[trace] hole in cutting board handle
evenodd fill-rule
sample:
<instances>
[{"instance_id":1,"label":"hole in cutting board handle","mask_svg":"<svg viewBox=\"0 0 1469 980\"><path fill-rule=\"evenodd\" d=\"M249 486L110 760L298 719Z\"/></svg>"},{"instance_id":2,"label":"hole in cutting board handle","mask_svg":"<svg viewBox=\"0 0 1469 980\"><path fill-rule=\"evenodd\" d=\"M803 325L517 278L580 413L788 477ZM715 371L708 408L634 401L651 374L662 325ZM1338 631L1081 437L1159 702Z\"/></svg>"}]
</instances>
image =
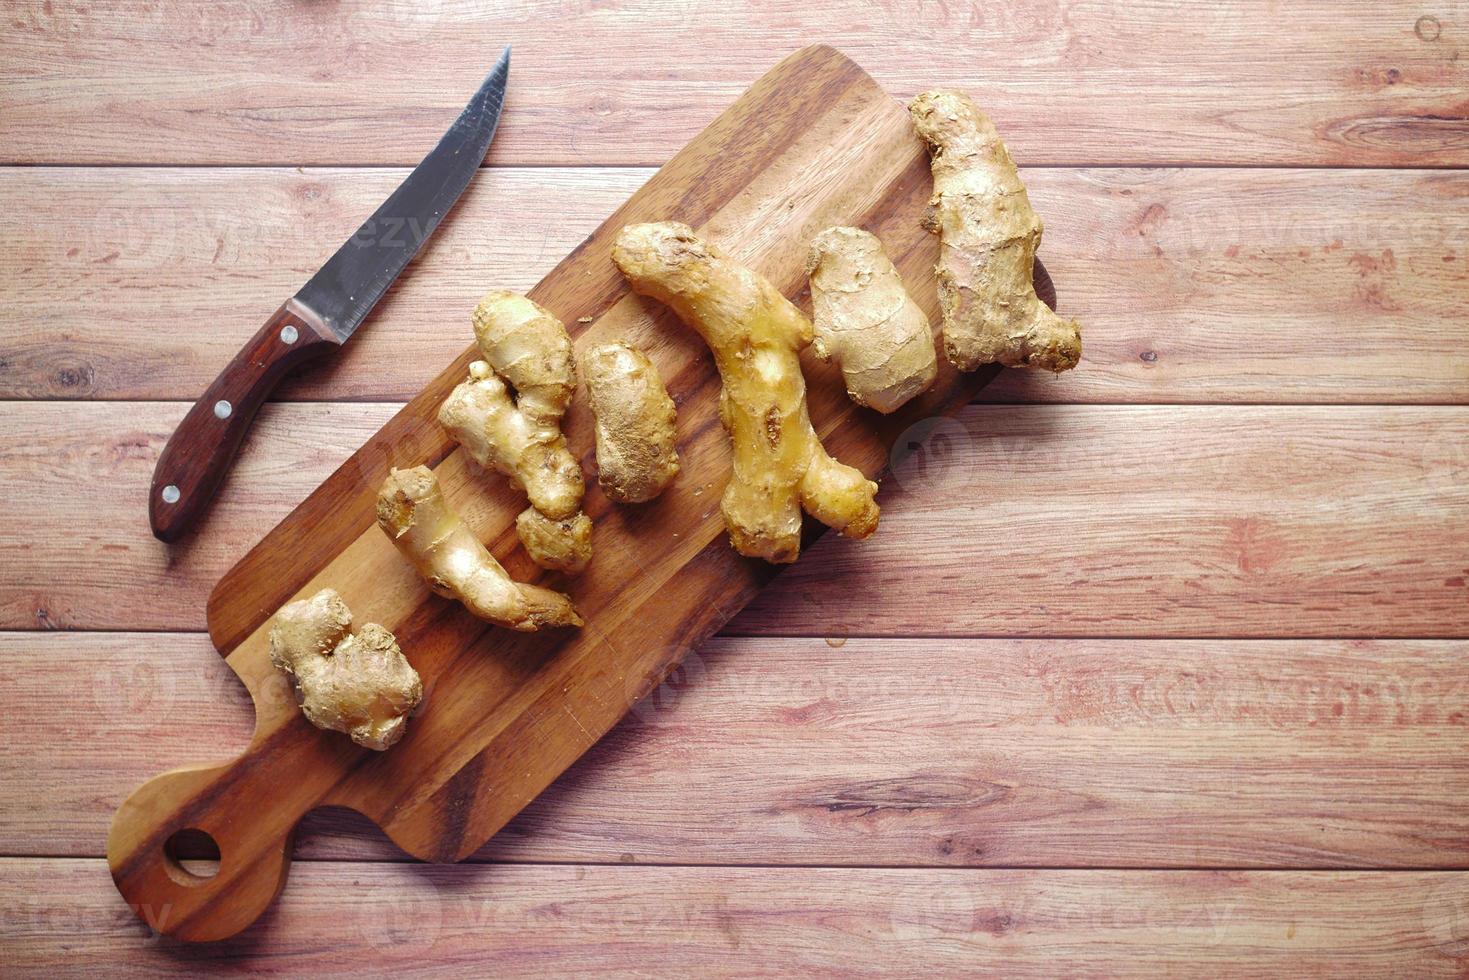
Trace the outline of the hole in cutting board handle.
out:
<instances>
[{"instance_id":1,"label":"hole in cutting board handle","mask_svg":"<svg viewBox=\"0 0 1469 980\"><path fill-rule=\"evenodd\" d=\"M302 814L288 806L239 811L240 799L258 797L258 787L241 786L248 776L261 773L256 749L227 764L185 767L154 777L135 790L120 806L110 828L107 849L109 868L123 898L156 932L192 941L208 941L236 935L256 919L279 891L288 873L294 829ZM218 854L217 874L208 877L211 868L193 863L200 858L210 862Z\"/></svg>"},{"instance_id":2,"label":"hole in cutting board handle","mask_svg":"<svg viewBox=\"0 0 1469 980\"><path fill-rule=\"evenodd\" d=\"M207 831L194 827L187 827L173 833L163 844L164 855L169 876L180 885L200 885L216 876L220 868L221 854L217 841Z\"/></svg>"}]
</instances>

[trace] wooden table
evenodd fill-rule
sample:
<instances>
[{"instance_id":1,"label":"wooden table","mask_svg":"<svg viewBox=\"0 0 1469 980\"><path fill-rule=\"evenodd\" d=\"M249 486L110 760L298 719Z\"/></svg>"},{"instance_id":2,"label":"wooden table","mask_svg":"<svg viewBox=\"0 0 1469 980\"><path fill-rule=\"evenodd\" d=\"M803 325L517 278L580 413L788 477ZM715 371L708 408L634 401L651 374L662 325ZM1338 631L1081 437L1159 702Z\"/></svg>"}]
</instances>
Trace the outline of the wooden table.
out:
<instances>
[{"instance_id":1,"label":"wooden table","mask_svg":"<svg viewBox=\"0 0 1469 980\"><path fill-rule=\"evenodd\" d=\"M0 962L34 972L193 972L210 965L282 971L667 972L1386 972L1453 975L1469 969L1469 229L1469 8L1384 2L1181 4L754 3L100 2L12 0L0 25L0 493L0 655L6 746L0 784ZM769 65L798 46L834 43L902 98L938 83L972 90L997 118L1048 226L1043 252L1067 311L1086 323L1084 363L1062 378L1008 372L885 485L883 532L865 545L827 538L468 865L413 865L350 813L309 818L287 890L275 909L236 941L191 948L153 937L116 896L101 855L108 819L126 792L161 768L237 753L252 725L248 698L203 635L204 598L218 576L463 347L468 309L487 286L525 289ZM266 410L201 534L172 548L148 536L144 498L154 460L189 400L430 146L505 42L516 46L507 116L484 173L347 353L288 385Z\"/></svg>"}]
</instances>

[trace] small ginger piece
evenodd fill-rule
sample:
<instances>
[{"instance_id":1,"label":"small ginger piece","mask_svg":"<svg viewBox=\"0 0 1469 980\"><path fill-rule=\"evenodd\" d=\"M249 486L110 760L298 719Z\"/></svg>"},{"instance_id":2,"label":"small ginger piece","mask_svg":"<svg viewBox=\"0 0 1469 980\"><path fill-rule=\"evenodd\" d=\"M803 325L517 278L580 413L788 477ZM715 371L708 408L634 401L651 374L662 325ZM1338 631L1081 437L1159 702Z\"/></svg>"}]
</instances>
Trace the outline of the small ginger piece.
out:
<instances>
[{"instance_id":1,"label":"small ginger piece","mask_svg":"<svg viewBox=\"0 0 1469 980\"><path fill-rule=\"evenodd\" d=\"M549 516L567 517L577 512L584 488L581 470L559 431L559 418L548 425L534 421L517 409L509 390L487 362L477 360L469 365L470 379L458 385L440 407L439 420L477 463L504 474L526 492L533 506Z\"/></svg>"},{"instance_id":2,"label":"small ginger piece","mask_svg":"<svg viewBox=\"0 0 1469 980\"><path fill-rule=\"evenodd\" d=\"M404 657L392 633L378 624L366 624L355 634L350 633L352 614L339 594L332 589L324 589L312 597L289 603L277 613L270 634L271 663L293 679L303 713L314 727L348 734L354 743L381 752L397 742L405 732L407 717L423 696L421 678Z\"/></svg>"},{"instance_id":3,"label":"small ginger piece","mask_svg":"<svg viewBox=\"0 0 1469 980\"><path fill-rule=\"evenodd\" d=\"M592 521L585 513L578 512L571 517L558 520L551 519L532 506L525 509L517 518L516 525L518 536L532 560L541 567L569 574L580 574L589 563L592 555L591 541Z\"/></svg>"},{"instance_id":4,"label":"small ginger piece","mask_svg":"<svg viewBox=\"0 0 1469 980\"><path fill-rule=\"evenodd\" d=\"M929 318L907 292L899 274L875 236L858 228L833 226L814 238L808 258L815 335L814 350L823 361L836 361L841 368L849 396L856 403L889 414L931 386L937 375L937 360Z\"/></svg>"},{"instance_id":5,"label":"small ginger piece","mask_svg":"<svg viewBox=\"0 0 1469 980\"><path fill-rule=\"evenodd\" d=\"M595 436L599 483L607 498L621 503L638 503L655 499L668 485L680 470L676 447L676 409L652 362L640 351L620 342L598 346L583 356L582 369L595 422Z\"/></svg>"},{"instance_id":6,"label":"small ginger piece","mask_svg":"<svg viewBox=\"0 0 1469 980\"><path fill-rule=\"evenodd\" d=\"M377 523L438 595L460 600L470 612L481 618L516 631L529 632L548 627L584 625L567 595L543 587L514 581L445 501L435 475L424 466L404 470L394 469L382 486L377 503Z\"/></svg>"},{"instance_id":7,"label":"small ginger piece","mask_svg":"<svg viewBox=\"0 0 1469 980\"><path fill-rule=\"evenodd\" d=\"M1044 228L1031 207L1016 168L991 121L968 96L956 91L936 90L918 95L908 107L919 134L931 149L934 186L930 227L940 235L941 251L937 272L946 356L961 370L970 371L989 363L1063 371L1075 366L1081 355L1080 324L1057 315L1036 297L1032 278L1033 262Z\"/></svg>"},{"instance_id":8,"label":"small ginger piece","mask_svg":"<svg viewBox=\"0 0 1469 980\"><path fill-rule=\"evenodd\" d=\"M478 463L506 475L527 494L531 505L546 520L530 525L517 521L517 529L535 526L535 543L522 533L522 541L534 560L543 566L569 572L574 564L553 556L590 553L590 520L579 514L585 487L580 465L570 451L560 427L576 385L571 342L563 324L551 313L528 299L504 290L488 293L474 311L473 324L483 360L469 365L470 378L456 387L439 409L439 421ZM548 540L562 526L587 531L580 539Z\"/></svg>"},{"instance_id":9,"label":"small ginger piece","mask_svg":"<svg viewBox=\"0 0 1469 980\"><path fill-rule=\"evenodd\" d=\"M624 226L613 245L613 259L636 291L669 305L710 347L722 379L721 419L732 440L733 474L723 494L722 509L734 548L741 554L777 563L793 562L799 556L802 508L848 537L865 538L875 530L879 517L875 484L855 468L839 463L825 451L808 417L805 384L797 353L814 339L811 322L769 282L696 236L686 224L668 222Z\"/></svg>"}]
</instances>

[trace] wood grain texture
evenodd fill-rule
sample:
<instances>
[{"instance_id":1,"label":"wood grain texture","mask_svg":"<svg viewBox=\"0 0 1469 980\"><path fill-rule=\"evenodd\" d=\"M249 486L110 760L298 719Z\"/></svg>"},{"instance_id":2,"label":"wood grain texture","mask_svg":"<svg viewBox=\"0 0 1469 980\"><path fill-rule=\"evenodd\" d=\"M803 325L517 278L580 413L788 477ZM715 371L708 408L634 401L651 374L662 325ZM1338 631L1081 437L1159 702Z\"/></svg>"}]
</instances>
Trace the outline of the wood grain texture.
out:
<instances>
[{"instance_id":1,"label":"wood grain texture","mask_svg":"<svg viewBox=\"0 0 1469 980\"><path fill-rule=\"evenodd\" d=\"M303 864L274 913L235 940L186 947L156 939L115 900L100 861L3 859L0 863L0 933L11 969L57 976L108 973L181 975L243 970L264 960L280 969L320 976L360 975L365 965L400 977L459 972L514 976L778 975L859 976L1001 972L1008 976L1105 975L1228 976L1407 975L1426 978L1460 976L1469 964L1469 875L1453 872L1180 872L674 868ZM168 915L157 909L153 924L166 926Z\"/></svg>"},{"instance_id":2,"label":"wood grain texture","mask_svg":"<svg viewBox=\"0 0 1469 980\"><path fill-rule=\"evenodd\" d=\"M740 638L706 642L673 676L471 859L478 861L770 865L1075 867L1469 867L1469 769L1461 763L1469 741L1468 643L1451 641L1304 641L850 640ZM0 854L94 856L114 808L132 788L159 769L244 750L254 718L246 691L201 635L0 633L0 705L12 746L0 792ZM401 860L404 856L363 819L342 810L308 817L297 847L298 860Z\"/></svg>"},{"instance_id":3,"label":"wood grain texture","mask_svg":"<svg viewBox=\"0 0 1469 980\"><path fill-rule=\"evenodd\" d=\"M1047 225L1042 254L1063 291L1062 307L1085 323L1084 359L1080 369L1057 378L1013 371L980 392L987 402L1328 402L1463 403L1469 400L1469 305L1469 174L1440 171L1026 169L1028 193ZM0 169L0 241L0 278L16 292L0 343L0 398L193 399L247 338L275 297L292 293L402 178L400 170ZM344 351L283 385L284 399L407 400L462 350L464 317L488 283L525 291L651 175L642 169L495 169L482 170L449 220Z\"/></svg>"},{"instance_id":4,"label":"wood grain texture","mask_svg":"<svg viewBox=\"0 0 1469 980\"><path fill-rule=\"evenodd\" d=\"M977 406L954 421L904 437L917 451L891 481L919 505L904 511L892 492L883 531L865 543L822 542L798 565L730 625L732 632L854 634L887 631L907 634L1364 637L1469 635L1469 553L1465 537L1469 503L1469 415L1461 408Z\"/></svg>"},{"instance_id":5,"label":"wood grain texture","mask_svg":"<svg viewBox=\"0 0 1469 980\"><path fill-rule=\"evenodd\" d=\"M233 0L229 3L17 0L0 20L0 159L57 168L0 167L0 399L145 399L145 403L0 404L1 624L30 632L0 636L9 749L0 767L0 851L33 857L0 861L0 959L15 973L145 975L254 970L360 976L365 962L401 973L736 972L1459 976L1469 973L1465 874L634 867L620 862L692 862L1023 864L1030 858L1111 864L1464 867L1462 640L1044 639L1046 635L1466 635L1445 600L1462 587L1469 446L1464 420L1450 409L1200 409L1170 402L1465 404L1465 174L1451 171L1253 169L1469 165L1464 5L1380 2L1104 3L621 3ZM464 313L488 284L528 288L779 54L809 40L836 42L900 98L935 83L978 91L1023 163L1065 309L1086 320L1087 363L1063 379L1006 373L979 394L987 402L1157 403L1149 410L981 408L919 445L909 483L884 486L883 567L869 580L835 541L811 549L801 589L707 646L473 860L619 862L617 866L409 866L366 818L328 809L306 819L299 851L304 861L278 909L239 939L204 948L161 941L119 901L106 876L99 854L108 811L157 766L238 752L250 740L250 699L203 635L40 633L36 629L200 629L207 587L464 346ZM461 207L346 353L279 392L285 400L353 399L363 404L268 406L202 535L170 550L145 535L147 472L186 406L279 298L297 287L402 174L435 141L504 42L517 49L507 126ZM816 639L871 634L1029 632L1033 639ZM831 603L885 589L855 619ZM1041 523L1052 496L1061 500L1059 527ZM907 665L935 676L915 690Z\"/></svg>"},{"instance_id":6,"label":"wood grain texture","mask_svg":"<svg viewBox=\"0 0 1469 980\"><path fill-rule=\"evenodd\" d=\"M918 447L882 488L883 526L869 542L820 542L784 578L783 585L732 624L740 632L774 634L1182 636L1463 636L1469 501L1469 411L1460 407L1080 406L970 406L952 422L908 434ZM178 404L10 403L0 407L10 439L0 447L0 487L13 522L1 542L0 615L4 628L203 630L203 603L211 586L260 534L281 518L392 416L396 404L268 404L200 534L178 546L161 546L147 532L145 498L154 458L186 407Z\"/></svg>"},{"instance_id":7,"label":"wood grain texture","mask_svg":"<svg viewBox=\"0 0 1469 980\"><path fill-rule=\"evenodd\" d=\"M0 251L0 274L15 287L17 305L0 342L0 396L11 398L193 399L248 338L277 297L294 293L406 176L406 170L112 169L0 169L0 239L17 245ZM525 292L651 176L652 170L598 169L484 169L342 352L281 388L279 398L407 400L463 350L466 316L490 284ZM47 193L60 182L68 194Z\"/></svg>"},{"instance_id":8,"label":"wood grain texture","mask_svg":"<svg viewBox=\"0 0 1469 980\"><path fill-rule=\"evenodd\" d=\"M1466 61L1459 58L1469 20L1461 3L1424 6L1375 0L1283 4L1262 0L1181 8L1154 0L1123 5L1029 0L999 6L864 0L739 0L719 4L460 0L439 4L356 0L316 5L263 0L219 3L23 0L6 8L7 69L0 76L0 144L8 161L31 163L179 162L197 164L413 164L435 142L503 45L514 44L515 59L504 127L491 153L491 163L661 164L754 80L761 66L807 43L833 43L872 71L889 91L903 99L938 84L980 92L1019 159L1028 163L1210 163L1366 165L1462 165L1469 161Z\"/></svg>"},{"instance_id":9,"label":"wood grain texture","mask_svg":"<svg viewBox=\"0 0 1469 980\"><path fill-rule=\"evenodd\" d=\"M270 527L280 520L398 409L397 405L339 403L304 406L266 405L245 440L240 456L196 534L171 546L153 539L148 527L147 499L152 470L163 446L189 407L182 403L6 403L0 409L8 439L0 443L0 484L11 529L0 538L0 555L7 571L0 579L0 614L8 628L69 630L118 627L140 629L204 629L204 602L213 583Z\"/></svg>"}]
</instances>

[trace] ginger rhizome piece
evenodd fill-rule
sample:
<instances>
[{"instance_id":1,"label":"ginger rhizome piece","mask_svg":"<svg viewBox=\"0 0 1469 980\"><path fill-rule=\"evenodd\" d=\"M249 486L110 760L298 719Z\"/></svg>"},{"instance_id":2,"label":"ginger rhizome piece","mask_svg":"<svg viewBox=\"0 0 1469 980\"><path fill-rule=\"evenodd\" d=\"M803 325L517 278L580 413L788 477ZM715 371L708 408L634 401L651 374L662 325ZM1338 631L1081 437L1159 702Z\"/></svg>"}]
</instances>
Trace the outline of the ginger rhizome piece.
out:
<instances>
[{"instance_id":1,"label":"ginger rhizome piece","mask_svg":"<svg viewBox=\"0 0 1469 980\"><path fill-rule=\"evenodd\" d=\"M556 317L527 298L505 291L487 293L473 313L474 330L483 359L469 365L470 378L456 387L440 408L438 420L478 463L506 475L525 492L536 515L522 514L516 525L529 555L541 566L571 573L580 572L590 559L590 520L579 513L585 489L580 465L570 451L560 427L576 386L571 341L564 326Z\"/></svg>"},{"instance_id":2,"label":"ginger rhizome piece","mask_svg":"<svg viewBox=\"0 0 1469 980\"><path fill-rule=\"evenodd\" d=\"M391 632L377 624L366 624L355 634L350 633L352 614L339 594L326 588L310 598L289 603L277 613L269 637L272 664L293 678L303 714L317 728L347 733L355 743L377 751L386 750L403 736L408 716L424 693L419 676L405 658Z\"/></svg>"},{"instance_id":3,"label":"ginger rhizome piece","mask_svg":"<svg viewBox=\"0 0 1469 980\"><path fill-rule=\"evenodd\" d=\"M711 348L723 383L720 404L721 419L732 440L733 474L723 494L722 509L733 545L739 553L777 563L793 562L799 556L802 508L848 537L865 538L878 524L877 486L856 469L838 462L826 452L810 422L798 352L813 341L813 327L803 314L764 278L733 261L681 223L667 222L624 226L613 246L613 259L636 291L669 305Z\"/></svg>"},{"instance_id":4,"label":"ginger rhizome piece","mask_svg":"<svg viewBox=\"0 0 1469 980\"><path fill-rule=\"evenodd\" d=\"M855 403L888 414L929 388L937 377L937 360L929 318L908 293L899 274L875 236L858 228L833 226L814 238L808 257L815 334L814 351L824 361L835 361L841 368L848 393Z\"/></svg>"},{"instance_id":5,"label":"ginger rhizome piece","mask_svg":"<svg viewBox=\"0 0 1469 980\"><path fill-rule=\"evenodd\" d=\"M459 600L475 616L514 630L529 632L548 627L583 625L568 596L533 584L514 581L445 501L435 475L424 466L404 470L394 469L381 488L377 503L377 523L438 595Z\"/></svg>"},{"instance_id":6,"label":"ginger rhizome piece","mask_svg":"<svg viewBox=\"0 0 1469 980\"><path fill-rule=\"evenodd\" d=\"M936 90L917 95L908 108L920 136L931 146L934 187L929 227L940 235L941 251L937 272L946 356L961 370L969 371L989 363L1063 371L1075 366L1081 355L1080 324L1057 315L1035 296L1032 278L1034 257L1042 236L1042 223L1031 207L1016 168L993 124L968 96L956 91Z\"/></svg>"},{"instance_id":7,"label":"ginger rhizome piece","mask_svg":"<svg viewBox=\"0 0 1469 980\"><path fill-rule=\"evenodd\" d=\"M591 538L592 522L586 514L579 511L569 518L553 520L532 506L521 512L516 519L517 534L530 557L541 567L574 575L583 571L590 561L592 554Z\"/></svg>"},{"instance_id":8,"label":"ginger rhizome piece","mask_svg":"<svg viewBox=\"0 0 1469 980\"><path fill-rule=\"evenodd\" d=\"M654 365L642 352L623 343L609 343L594 348L582 358L582 370L595 422L595 437L599 484L607 498L622 503L641 503L657 497L676 476L680 468L676 448L676 409Z\"/></svg>"}]
</instances>

